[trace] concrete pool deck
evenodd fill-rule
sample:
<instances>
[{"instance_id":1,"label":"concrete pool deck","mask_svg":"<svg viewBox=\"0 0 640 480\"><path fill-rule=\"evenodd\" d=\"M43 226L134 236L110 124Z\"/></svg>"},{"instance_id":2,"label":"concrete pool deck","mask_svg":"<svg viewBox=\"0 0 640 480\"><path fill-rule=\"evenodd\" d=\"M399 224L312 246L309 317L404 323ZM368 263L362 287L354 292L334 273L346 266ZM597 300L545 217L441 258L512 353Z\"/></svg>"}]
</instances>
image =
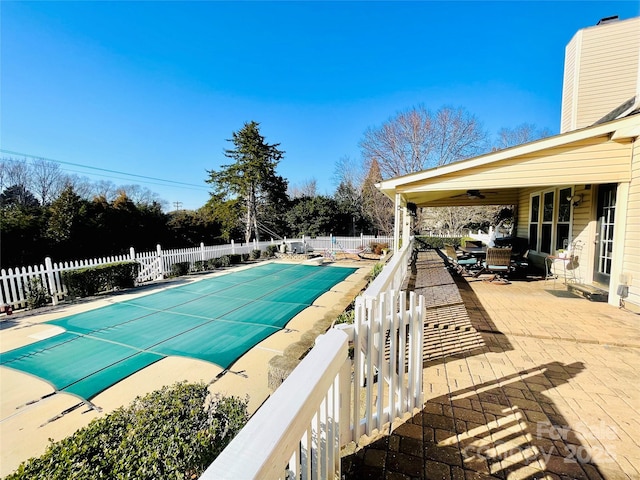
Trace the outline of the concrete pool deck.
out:
<instances>
[{"instance_id":1,"label":"concrete pool deck","mask_svg":"<svg viewBox=\"0 0 640 480\"><path fill-rule=\"evenodd\" d=\"M43 453L50 439L59 440L70 435L93 420L129 403L136 397L179 381L202 382L209 384L211 392L249 398L249 412L253 413L270 395L267 383L269 359L283 353L286 347L296 342L320 320L341 313L366 285L366 278L376 261L363 260L355 261L341 260L334 265L358 268L354 273L322 295L310 306L294 317L283 330L278 331L258 344L235 362L227 371L209 362L182 357L168 357L128 377L94 397L91 401L100 411L89 407L78 397L63 393L56 393L48 383L36 377L4 367L0 367L0 476L3 477L15 470L21 462ZM0 324L0 352L4 352L55 334L62 330L45 322L155 292L178 285L227 273L233 270L225 271L161 282L154 285L76 303L17 313L9 317L2 317Z\"/></svg>"}]
</instances>

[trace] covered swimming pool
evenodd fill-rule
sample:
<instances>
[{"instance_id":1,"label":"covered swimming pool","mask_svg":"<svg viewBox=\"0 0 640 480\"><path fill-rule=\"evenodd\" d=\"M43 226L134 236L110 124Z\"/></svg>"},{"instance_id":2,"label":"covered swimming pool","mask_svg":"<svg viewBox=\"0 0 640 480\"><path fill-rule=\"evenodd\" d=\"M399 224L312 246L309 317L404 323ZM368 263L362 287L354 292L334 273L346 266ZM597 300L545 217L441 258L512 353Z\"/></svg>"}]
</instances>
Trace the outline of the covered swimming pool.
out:
<instances>
[{"instance_id":1,"label":"covered swimming pool","mask_svg":"<svg viewBox=\"0 0 640 480\"><path fill-rule=\"evenodd\" d=\"M226 369L251 348L286 325L293 317L309 306L321 295L352 274L357 268L274 263L265 264L174 287L155 293L47 322L65 329L63 333L1 354L1 365L37 376L51 384L56 391L69 393L87 400L130 375L168 356L176 355L208 361Z\"/></svg>"}]
</instances>

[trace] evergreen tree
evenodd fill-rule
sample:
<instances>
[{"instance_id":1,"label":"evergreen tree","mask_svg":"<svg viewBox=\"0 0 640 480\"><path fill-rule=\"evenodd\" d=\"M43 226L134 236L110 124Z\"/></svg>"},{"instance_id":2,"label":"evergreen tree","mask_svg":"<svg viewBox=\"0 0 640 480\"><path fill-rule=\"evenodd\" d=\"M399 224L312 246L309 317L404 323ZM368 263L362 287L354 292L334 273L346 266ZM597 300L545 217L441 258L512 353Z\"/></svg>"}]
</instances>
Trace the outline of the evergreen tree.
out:
<instances>
[{"instance_id":1,"label":"evergreen tree","mask_svg":"<svg viewBox=\"0 0 640 480\"><path fill-rule=\"evenodd\" d=\"M243 224L245 241L249 242L253 236L259 240L259 224L272 213L273 207L286 205L287 181L276 174L276 168L284 153L278 149L279 144L268 144L260 133L258 123L254 121L245 124L243 128L233 134L231 141L236 148L225 150L225 156L234 160L232 164L222 166L219 171L208 171L210 176L207 182L213 186L212 197L209 202L210 210L222 224L225 235L230 235L236 224Z\"/></svg>"},{"instance_id":2,"label":"evergreen tree","mask_svg":"<svg viewBox=\"0 0 640 480\"><path fill-rule=\"evenodd\" d=\"M55 243L59 244L70 240L72 235L73 229L79 222L82 215L83 203L82 199L76 194L72 186L68 185L61 193L59 197L50 205L50 216L47 231L47 236Z\"/></svg>"}]
</instances>

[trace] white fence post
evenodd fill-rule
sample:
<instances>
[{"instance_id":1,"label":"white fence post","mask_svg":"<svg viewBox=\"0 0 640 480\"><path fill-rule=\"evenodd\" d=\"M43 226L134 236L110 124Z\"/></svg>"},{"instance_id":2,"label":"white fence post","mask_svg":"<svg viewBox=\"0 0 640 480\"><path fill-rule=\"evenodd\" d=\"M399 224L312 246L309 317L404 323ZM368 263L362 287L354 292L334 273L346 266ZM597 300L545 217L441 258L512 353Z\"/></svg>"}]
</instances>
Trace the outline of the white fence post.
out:
<instances>
[{"instance_id":1,"label":"white fence post","mask_svg":"<svg viewBox=\"0 0 640 480\"><path fill-rule=\"evenodd\" d=\"M136 260L136 256L134 247L130 247L130 258L133 262L134 261Z\"/></svg>"},{"instance_id":2,"label":"white fence post","mask_svg":"<svg viewBox=\"0 0 640 480\"><path fill-rule=\"evenodd\" d=\"M204 264L205 258L204 243L202 242L200 244L201 260Z\"/></svg>"},{"instance_id":3,"label":"white fence post","mask_svg":"<svg viewBox=\"0 0 640 480\"><path fill-rule=\"evenodd\" d=\"M235 243L233 239L231 241L231 253L234 254L235 254Z\"/></svg>"},{"instance_id":4,"label":"white fence post","mask_svg":"<svg viewBox=\"0 0 640 480\"><path fill-rule=\"evenodd\" d=\"M52 299L52 303L54 306L58 304L58 298L55 278L53 268L52 261L50 257L45 257L45 274L46 274L49 286L49 290Z\"/></svg>"},{"instance_id":5,"label":"white fence post","mask_svg":"<svg viewBox=\"0 0 640 480\"><path fill-rule=\"evenodd\" d=\"M156 252L157 250L158 266L158 278L160 278L164 276L164 263L161 245L157 243Z\"/></svg>"}]
</instances>

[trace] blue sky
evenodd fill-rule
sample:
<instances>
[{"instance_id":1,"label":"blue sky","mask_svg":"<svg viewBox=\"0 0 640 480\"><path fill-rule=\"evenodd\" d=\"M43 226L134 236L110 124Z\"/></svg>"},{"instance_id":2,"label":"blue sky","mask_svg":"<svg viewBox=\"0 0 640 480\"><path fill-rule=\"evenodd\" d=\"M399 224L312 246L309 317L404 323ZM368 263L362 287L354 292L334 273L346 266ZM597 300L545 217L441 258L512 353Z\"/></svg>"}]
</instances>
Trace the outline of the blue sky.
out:
<instances>
[{"instance_id":1,"label":"blue sky","mask_svg":"<svg viewBox=\"0 0 640 480\"><path fill-rule=\"evenodd\" d=\"M190 184L185 189L121 175L95 176L99 171L63 165L64 170L120 184L138 183L158 193L170 205L179 200L183 208L196 209L208 200L207 171L229 163L222 150L233 146L227 140L248 121L256 120L268 143L279 143L286 154L277 171L296 186L315 178L320 193L333 194L335 163L342 157L360 158L359 143L368 127L377 127L400 111L421 103L434 110L445 105L464 108L476 116L490 133L525 122L559 132L564 48L578 29L597 24L598 19L617 14L623 19L640 15L637 1L361 2L224 2L220 1L174 2L4 2L0 3L1 38L0 77L0 148L67 162Z\"/></svg>"}]
</instances>

